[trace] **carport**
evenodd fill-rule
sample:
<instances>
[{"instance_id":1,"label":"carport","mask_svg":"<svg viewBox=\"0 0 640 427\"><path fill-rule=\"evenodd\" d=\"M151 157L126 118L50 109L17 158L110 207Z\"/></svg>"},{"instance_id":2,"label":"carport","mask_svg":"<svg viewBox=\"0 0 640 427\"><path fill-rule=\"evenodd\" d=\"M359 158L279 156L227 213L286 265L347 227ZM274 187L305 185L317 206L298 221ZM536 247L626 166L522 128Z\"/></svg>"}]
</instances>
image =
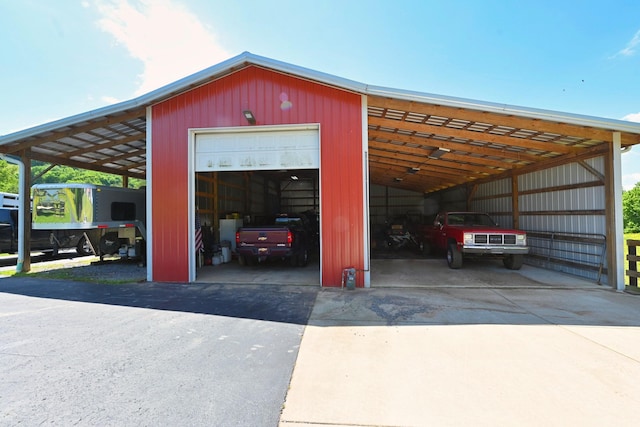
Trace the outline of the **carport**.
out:
<instances>
[{"instance_id":1,"label":"carport","mask_svg":"<svg viewBox=\"0 0 640 427\"><path fill-rule=\"evenodd\" d=\"M623 151L640 142L640 124L622 121L463 99L367 85L244 52L238 56L138 98L0 137L0 153L21 158L25 165L24 192L29 192L30 160L37 160L122 175L125 186L129 177L150 179L149 162L157 161L160 154L151 155L152 146L174 130L159 120L177 98L196 104L199 100L192 93L214 83L222 85L242 72L252 75L265 72L287 79L312 83L317 87L361 98L361 114L356 127L343 127L342 134L362 143L352 151L361 154L361 162L344 162L340 167L357 169L354 174L362 177L362 194L353 203L362 207L362 212L352 212L352 218L361 218L362 237L343 250L355 256L362 274L358 285L369 286L371 221L377 220L372 198L391 200L397 195L418 200L425 216L439 209L468 209L488 212L504 225L528 230L535 248L526 262L583 276L618 289L623 289L621 174L620 158ZM246 107L241 103L223 106L233 109L238 118L229 119L229 127L256 126L241 117ZM336 286L337 264L326 271L323 285ZM189 225L183 235L193 236L193 203L189 202ZM273 126L266 112L259 119L258 126ZM325 246L335 243L333 234L325 227ZM190 239L188 252L189 262L193 266L194 252ZM147 192L147 205L153 206L153 189ZM191 169L189 185L195 186L195 169ZM149 222L157 221L157 209L149 214ZM339 121L339 110L326 112ZM290 125L300 125L295 116L290 116ZM396 207L386 202L385 209L392 210ZM29 270L28 254L23 269ZM328 129L321 126L323 138Z\"/></svg>"}]
</instances>

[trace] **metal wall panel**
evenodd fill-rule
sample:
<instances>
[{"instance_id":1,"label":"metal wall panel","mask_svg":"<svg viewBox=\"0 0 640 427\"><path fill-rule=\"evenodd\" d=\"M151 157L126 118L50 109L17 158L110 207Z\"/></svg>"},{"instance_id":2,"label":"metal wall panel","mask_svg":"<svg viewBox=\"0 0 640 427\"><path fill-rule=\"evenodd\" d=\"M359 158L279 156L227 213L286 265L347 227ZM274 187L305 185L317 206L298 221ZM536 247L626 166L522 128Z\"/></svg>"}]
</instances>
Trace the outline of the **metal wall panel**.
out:
<instances>
[{"instance_id":1,"label":"metal wall panel","mask_svg":"<svg viewBox=\"0 0 640 427\"><path fill-rule=\"evenodd\" d=\"M602 276L597 267L602 263L602 267L607 268L602 245L587 242L573 241L565 241L554 236L572 236L578 240L604 240L606 231L605 202L605 187L597 182L601 179L579 163L572 163L519 176L519 192L539 190L543 191L526 194L521 194L519 198L520 220L520 228L533 232L540 232L549 237L528 239L532 256L528 258L529 263L594 280L606 281L606 275ZM597 157L583 161L589 166L604 176L604 157ZM594 186L582 187L578 186L594 182ZM573 266L570 264L578 264L586 267ZM567 188L575 185L577 188Z\"/></svg>"},{"instance_id":2,"label":"metal wall panel","mask_svg":"<svg viewBox=\"0 0 640 427\"><path fill-rule=\"evenodd\" d=\"M407 215L417 220L422 218L425 213L425 202L423 193L377 185L371 185L370 190L370 206L369 210L371 226L378 226L383 224L388 220L392 218Z\"/></svg>"},{"instance_id":3,"label":"metal wall panel","mask_svg":"<svg viewBox=\"0 0 640 427\"><path fill-rule=\"evenodd\" d=\"M604 158L600 156L582 161L595 170L597 174L577 162L525 174L518 176L518 190L519 228L536 233L544 237L529 237L528 241L531 248L531 256L526 259L528 263L580 276L595 281L606 282L606 275L602 275L602 269L606 268L603 244L606 232L605 201L605 189L600 180L604 173ZM512 227L511 177L477 185L470 209L492 213L492 217L502 226ZM439 195L440 203L448 205L450 210L466 201L466 193L462 193L458 191L446 191Z\"/></svg>"},{"instance_id":4,"label":"metal wall panel","mask_svg":"<svg viewBox=\"0 0 640 427\"><path fill-rule=\"evenodd\" d=\"M189 278L189 228L188 191L189 185L188 128L200 128L249 126L241 111L251 110L257 121L256 125L276 125L310 123L320 123L320 170L322 254L321 276L323 286L340 286L342 270L350 265L363 270L364 252L362 140L362 103L360 95L278 73L254 66L250 66L225 77L172 98L153 107L152 114L152 153L153 259L153 280L187 282ZM362 286L362 278L358 277L358 284Z\"/></svg>"}]
</instances>

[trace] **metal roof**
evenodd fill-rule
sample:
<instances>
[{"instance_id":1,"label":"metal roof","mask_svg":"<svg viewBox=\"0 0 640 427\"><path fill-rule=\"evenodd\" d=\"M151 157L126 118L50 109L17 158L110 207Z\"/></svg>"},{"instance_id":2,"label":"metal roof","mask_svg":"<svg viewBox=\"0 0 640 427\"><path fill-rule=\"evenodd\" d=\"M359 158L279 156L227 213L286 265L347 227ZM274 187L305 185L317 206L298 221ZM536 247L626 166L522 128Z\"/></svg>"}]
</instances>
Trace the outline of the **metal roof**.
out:
<instances>
[{"instance_id":1,"label":"metal roof","mask_svg":"<svg viewBox=\"0 0 640 427\"><path fill-rule=\"evenodd\" d=\"M621 132L623 147L640 143L640 123L623 121L458 98L368 85L245 52L237 56L134 99L34 127L0 137L0 153L15 154L28 150L31 159L140 178L146 177L146 108L157 103L251 65L261 67L361 94L367 95L369 151L371 182L424 192L428 192L501 175L515 169L538 167L600 154L606 151L614 131Z\"/></svg>"}]
</instances>

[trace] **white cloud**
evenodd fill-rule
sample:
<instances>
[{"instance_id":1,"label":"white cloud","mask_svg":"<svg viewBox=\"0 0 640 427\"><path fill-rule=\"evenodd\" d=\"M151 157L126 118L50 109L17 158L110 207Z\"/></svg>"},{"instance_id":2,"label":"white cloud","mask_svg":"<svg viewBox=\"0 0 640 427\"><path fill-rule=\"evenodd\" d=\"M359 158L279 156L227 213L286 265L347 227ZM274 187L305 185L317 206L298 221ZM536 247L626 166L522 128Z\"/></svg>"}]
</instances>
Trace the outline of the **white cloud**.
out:
<instances>
[{"instance_id":1,"label":"white cloud","mask_svg":"<svg viewBox=\"0 0 640 427\"><path fill-rule=\"evenodd\" d=\"M625 116L621 119L635 122L640 122L640 112L636 113L632 113Z\"/></svg>"},{"instance_id":2,"label":"white cloud","mask_svg":"<svg viewBox=\"0 0 640 427\"><path fill-rule=\"evenodd\" d=\"M635 55L636 51L636 49L640 43L640 30L638 31L637 31L633 37L622 50L619 51L617 55L627 56L631 56Z\"/></svg>"},{"instance_id":3,"label":"white cloud","mask_svg":"<svg viewBox=\"0 0 640 427\"><path fill-rule=\"evenodd\" d=\"M129 51L131 56L142 61L144 68L136 95L144 94L188 75L206 68L230 57L227 51L219 45L214 34L205 27L198 17L181 4L174 0L97 0L96 5L101 16L98 25L102 30L110 34Z\"/></svg>"},{"instance_id":4,"label":"white cloud","mask_svg":"<svg viewBox=\"0 0 640 427\"><path fill-rule=\"evenodd\" d=\"M622 186L625 191L633 189L636 184L636 183L640 182L640 173L633 173L629 174L623 174L622 177Z\"/></svg>"},{"instance_id":5,"label":"white cloud","mask_svg":"<svg viewBox=\"0 0 640 427\"><path fill-rule=\"evenodd\" d=\"M122 101L114 97L108 96L102 96L101 99L104 103L108 105L115 104Z\"/></svg>"}]
</instances>

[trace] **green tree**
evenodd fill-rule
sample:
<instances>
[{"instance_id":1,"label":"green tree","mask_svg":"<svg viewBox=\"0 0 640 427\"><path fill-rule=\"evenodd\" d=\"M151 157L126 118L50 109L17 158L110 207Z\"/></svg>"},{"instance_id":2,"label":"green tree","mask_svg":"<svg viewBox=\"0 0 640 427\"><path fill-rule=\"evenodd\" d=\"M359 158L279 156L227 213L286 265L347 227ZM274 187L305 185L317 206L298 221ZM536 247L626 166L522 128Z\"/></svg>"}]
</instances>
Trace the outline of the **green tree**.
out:
<instances>
[{"instance_id":1,"label":"green tree","mask_svg":"<svg viewBox=\"0 0 640 427\"><path fill-rule=\"evenodd\" d=\"M84 183L98 185L111 186L122 187L122 176L75 168L67 166L58 165L48 170L50 164L37 161L33 161L31 169L32 184L45 183ZM5 161L0 161L0 192L18 193L18 167ZM145 185L145 180L131 178L129 181L129 188L139 188Z\"/></svg>"},{"instance_id":2,"label":"green tree","mask_svg":"<svg viewBox=\"0 0 640 427\"><path fill-rule=\"evenodd\" d=\"M0 159L0 192L13 193L17 193L18 191L19 180L18 179L18 166L14 165Z\"/></svg>"},{"instance_id":3,"label":"green tree","mask_svg":"<svg viewBox=\"0 0 640 427\"><path fill-rule=\"evenodd\" d=\"M636 233L640 232L640 181L631 190L623 191L622 199L623 209L623 215L624 233Z\"/></svg>"}]
</instances>

